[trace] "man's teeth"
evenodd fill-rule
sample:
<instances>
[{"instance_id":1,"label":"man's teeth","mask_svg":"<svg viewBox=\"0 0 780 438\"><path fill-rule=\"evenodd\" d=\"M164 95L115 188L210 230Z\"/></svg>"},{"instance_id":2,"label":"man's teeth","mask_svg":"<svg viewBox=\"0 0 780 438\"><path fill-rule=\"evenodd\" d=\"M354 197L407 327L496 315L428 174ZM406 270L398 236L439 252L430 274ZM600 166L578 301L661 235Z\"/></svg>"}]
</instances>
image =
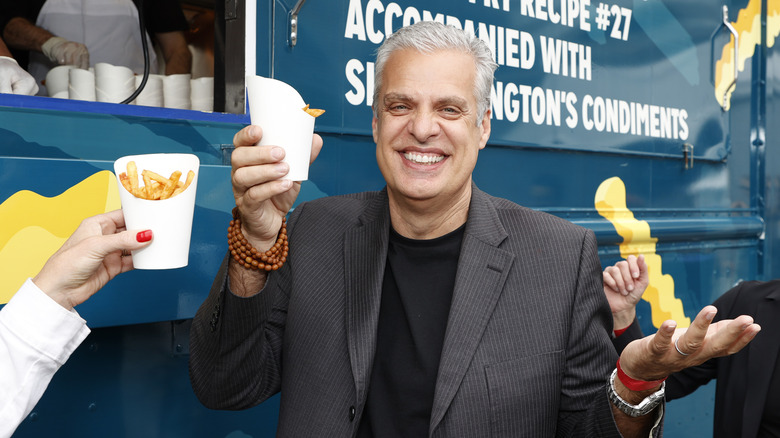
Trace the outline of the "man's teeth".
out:
<instances>
[{"instance_id":1,"label":"man's teeth","mask_svg":"<svg viewBox=\"0 0 780 438\"><path fill-rule=\"evenodd\" d=\"M440 155L426 155L418 153L410 152L406 152L408 153L404 153L404 157L408 160L416 163L423 164L432 164L437 163L444 159L444 157Z\"/></svg>"}]
</instances>

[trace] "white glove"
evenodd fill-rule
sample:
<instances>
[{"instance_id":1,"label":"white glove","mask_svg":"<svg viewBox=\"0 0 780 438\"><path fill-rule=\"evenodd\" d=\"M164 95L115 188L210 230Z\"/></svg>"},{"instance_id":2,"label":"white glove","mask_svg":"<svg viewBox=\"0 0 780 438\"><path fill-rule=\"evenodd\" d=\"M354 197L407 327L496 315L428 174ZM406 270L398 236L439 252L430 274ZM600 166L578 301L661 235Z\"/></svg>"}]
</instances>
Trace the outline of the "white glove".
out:
<instances>
[{"instance_id":1,"label":"white glove","mask_svg":"<svg viewBox=\"0 0 780 438\"><path fill-rule=\"evenodd\" d=\"M74 65L79 68L84 69L89 69L89 54L86 46L80 43L67 40L61 37L52 37L42 45L42 52L47 58L59 65Z\"/></svg>"},{"instance_id":2,"label":"white glove","mask_svg":"<svg viewBox=\"0 0 780 438\"><path fill-rule=\"evenodd\" d=\"M26 71L20 67L15 59L4 56L0 56L0 93L22 94L29 95L35 95L39 89L35 79Z\"/></svg>"}]
</instances>

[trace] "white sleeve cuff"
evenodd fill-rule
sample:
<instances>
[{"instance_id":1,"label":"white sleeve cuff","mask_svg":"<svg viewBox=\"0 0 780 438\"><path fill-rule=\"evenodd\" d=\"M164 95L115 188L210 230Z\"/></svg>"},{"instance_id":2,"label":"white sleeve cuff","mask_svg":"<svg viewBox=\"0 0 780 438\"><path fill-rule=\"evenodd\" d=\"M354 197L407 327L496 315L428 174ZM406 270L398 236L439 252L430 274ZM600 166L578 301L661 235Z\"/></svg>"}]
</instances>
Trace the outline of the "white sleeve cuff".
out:
<instances>
[{"instance_id":1,"label":"white sleeve cuff","mask_svg":"<svg viewBox=\"0 0 780 438\"><path fill-rule=\"evenodd\" d=\"M43 292L28 278L21 288L1 310L3 314L0 323L26 344L61 364L65 362L90 332L85 320L74 310L67 310Z\"/></svg>"}]
</instances>

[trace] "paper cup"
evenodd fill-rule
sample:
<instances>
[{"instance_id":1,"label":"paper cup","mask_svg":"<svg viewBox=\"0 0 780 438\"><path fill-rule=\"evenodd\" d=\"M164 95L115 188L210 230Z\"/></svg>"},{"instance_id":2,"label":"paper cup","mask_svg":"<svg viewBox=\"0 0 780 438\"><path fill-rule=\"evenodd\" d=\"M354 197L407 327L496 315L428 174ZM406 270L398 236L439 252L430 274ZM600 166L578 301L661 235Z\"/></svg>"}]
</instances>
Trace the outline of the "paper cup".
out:
<instances>
[{"instance_id":1,"label":"paper cup","mask_svg":"<svg viewBox=\"0 0 780 438\"><path fill-rule=\"evenodd\" d=\"M69 79L69 70L76 67L72 65L60 65L51 69L46 75L46 84L47 92L50 97L55 97L62 98L62 93L66 93L64 98L67 98Z\"/></svg>"},{"instance_id":2,"label":"paper cup","mask_svg":"<svg viewBox=\"0 0 780 438\"><path fill-rule=\"evenodd\" d=\"M160 154L126 156L115 161L114 168L118 183L121 203L127 229L136 230L152 229L153 235L152 243L148 246L132 252L133 264L136 269L154 270L187 267L199 169L199 158L191 154ZM143 186L141 175L142 170L150 170L167 177L176 170L182 171L182 182L190 169L195 172L195 177L189 187L178 195L165 200L149 200L137 198L126 190L119 179L120 174L127 171L128 161L135 161L138 170L139 186Z\"/></svg>"},{"instance_id":3,"label":"paper cup","mask_svg":"<svg viewBox=\"0 0 780 438\"><path fill-rule=\"evenodd\" d=\"M276 145L285 149L285 161L290 167L290 172L284 177L295 181L303 181L308 179L308 174L315 117L311 116L303 110L306 104L298 92L291 86L278 80L256 76L247 76L247 92L251 123L262 127L263 135L259 145Z\"/></svg>"},{"instance_id":4,"label":"paper cup","mask_svg":"<svg viewBox=\"0 0 780 438\"><path fill-rule=\"evenodd\" d=\"M163 77L163 99L165 108L187 109L191 109L190 93L191 93L191 74L174 74Z\"/></svg>"},{"instance_id":5,"label":"paper cup","mask_svg":"<svg viewBox=\"0 0 780 438\"><path fill-rule=\"evenodd\" d=\"M191 80L191 110L205 111L209 112L213 111L214 91L214 77L203 77Z\"/></svg>"},{"instance_id":6,"label":"paper cup","mask_svg":"<svg viewBox=\"0 0 780 438\"><path fill-rule=\"evenodd\" d=\"M143 89L132 103L136 105L159 107L163 107L162 75L150 74ZM143 75L137 75L135 78L135 83L136 89L139 87L143 79Z\"/></svg>"},{"instance_id":7,"label":"paper cup","mask_svg":"<svg viewBox=\"0 0 780 438\"><path fill-rule=\"evenodd\" d=\"M135 90L135 80L133 71L127 67L121 66L117 66L106 63L99 63L95 65L95 77L96 97L98 102L120 103L127 99Z\"/></svg>"},{"instance_id":8,"label":"paper cup","mask_svg":"<svg viewBox=\"0 0 780 438\"><path fill-rule=\"evenodd\" d=\"M68 97L69 99L89 101L96 101L95 80L95 76L93 72L89 70L73 68L68 71L69 76Z\"/></svg>"}]
</instances>

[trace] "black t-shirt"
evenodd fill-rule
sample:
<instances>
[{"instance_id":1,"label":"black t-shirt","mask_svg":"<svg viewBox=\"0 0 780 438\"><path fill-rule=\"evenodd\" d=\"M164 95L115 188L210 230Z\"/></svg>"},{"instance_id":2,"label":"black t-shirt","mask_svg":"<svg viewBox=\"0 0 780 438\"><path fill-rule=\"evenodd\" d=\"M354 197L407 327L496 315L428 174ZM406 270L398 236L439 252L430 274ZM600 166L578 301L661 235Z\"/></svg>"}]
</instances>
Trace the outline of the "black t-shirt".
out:
<instances>
[{"instance_id":1,"label":"black t-shirt","mask_svg":"<svg viewBox=\"0 0 780 438\"><path fill-rule=\"evenodd\" d=\"M763 414L758 433L758 438L776 438L780 437L780 356L775 361L774 371L769 385L767 397L764 407Z\"/></svg>"},{"instance_id":2,"label":"black t-shirt","mask_svg":"<svg viewBox=\"0 0 780 438\"><path fill-rule=\"evenodd\" d=\"M366 403L357 437L427 437L440 359L454 286L458 259L465 226L449 234L432 240L411 240L391 231L386 268L384 278L377 333L377 345Z\"/></svg>"},{"instance_id":3,"label":"black t-shirt","mask_svg":"<svg viewBox=\"0 0 780 438\"><path fill-rule=\"evenodd\" d=\"M148 34L153 35L157 33L176 31L189 31L189 26L180 6L177 0L143 0L143 10L144 24ZM6 25L12 18L21 17L28 19L31 23L35 24L39 13L46 0L0 0L0 36L2 36ZM9 47L13 56L22 68L27 68L30 52L17 50ZM139 0L131 0L139 9Z\"/></svg>"}]
</instances>

